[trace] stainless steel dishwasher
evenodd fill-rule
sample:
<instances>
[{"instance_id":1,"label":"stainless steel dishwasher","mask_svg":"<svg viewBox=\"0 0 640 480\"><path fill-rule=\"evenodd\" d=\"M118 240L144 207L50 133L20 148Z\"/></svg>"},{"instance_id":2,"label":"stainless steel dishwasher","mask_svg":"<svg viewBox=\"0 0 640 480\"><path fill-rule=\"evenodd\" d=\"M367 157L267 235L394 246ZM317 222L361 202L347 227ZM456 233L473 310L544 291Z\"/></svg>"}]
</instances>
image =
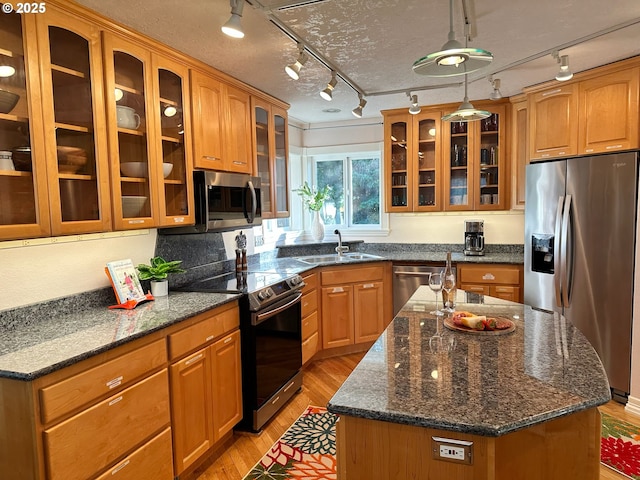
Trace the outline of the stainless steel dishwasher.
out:
<instances>
[{"instance_id":1,"label":"stainless steel dishwasher","mask_svg":"<svg viewBox=\"0 0 640 480\"><path fill-rule=\"evenodd\" d=\"M394 316L399 312L419 286L424 285L428 286L430 273L440 273L445 267L445 262L441 263L435 263L427 265L406 264L394 264L393 269L393 292Z\"/></svg>"}]
</instances>

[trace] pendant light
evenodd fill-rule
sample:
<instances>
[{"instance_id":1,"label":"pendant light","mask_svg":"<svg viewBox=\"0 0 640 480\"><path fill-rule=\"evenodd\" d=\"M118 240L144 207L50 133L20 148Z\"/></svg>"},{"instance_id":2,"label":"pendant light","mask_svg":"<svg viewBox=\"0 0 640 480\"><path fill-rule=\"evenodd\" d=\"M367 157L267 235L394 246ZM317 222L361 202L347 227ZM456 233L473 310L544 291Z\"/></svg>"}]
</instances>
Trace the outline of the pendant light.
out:
<instances>
[{"instance_id":1,"label":"pendant light","mask_svg":"<svg viewBox=\"0 0 640 480\"><path fill-rule=\"evenodd\" d=\"M463 47L462 44L455 39L455 33L453 27L453 0L450 0L450 30L448 36L448 40L442 47L440 51L428 55L417 60L413 65L413 71L418 74L434 77L446 77L467 74L480 69L490 64L493 58L492 54L486 50Z\"/></svg>"},{"instance_id":2,"label":"pendant light","mask_svg":"<svg viewBox=\"0 0 640 480\"><path fill-rule=\"evenodd\" d=\"M465 91L463 102L456 111L442 117L442 121L455 122L466 122L479 120L487 118L491 116L491 112L476 109L469 101L467 91L467 76L465 76L465 83L464 81Z\"/></svg>"},{"instance_id":3,"label":"pendant light","mask_svg":"<svg viewBox=\"0 0 640 480\"><path fill-rule=\"evenodd\" d=\"M231 16L227 22L221 27L222 32L229 36L233 38L243 38L244 34L241 23L241 18L245 0L230 0L231 12Z\"/></svg>"}]
</instances>

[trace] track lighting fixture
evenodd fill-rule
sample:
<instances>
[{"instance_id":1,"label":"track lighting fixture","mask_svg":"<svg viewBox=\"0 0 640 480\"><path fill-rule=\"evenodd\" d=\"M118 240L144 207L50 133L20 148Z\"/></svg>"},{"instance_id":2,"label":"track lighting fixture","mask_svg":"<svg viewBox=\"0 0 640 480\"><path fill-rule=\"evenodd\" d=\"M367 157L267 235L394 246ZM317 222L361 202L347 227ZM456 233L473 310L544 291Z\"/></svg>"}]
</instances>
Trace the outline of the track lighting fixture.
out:
<instances>
[{"instance_id":1,"label":"track lighting fixture","mask_svg":"<svg viewBox=\"0 0 640 480\"><path fill-rule=\"evenodd\" d=\"M244 38L244 33L242 29L241 20L244 3L245 0L230 0L231 12L231 16L227 22L221 27L222 32L231 37L236 38Z\"/></svg>"},{"instance_id":2,"label":"track lighting fixture","mask_svg":"<svg viewBox=\"0 0 640 480\"><path fill-rule=\"evenodd\" d=\"M489 82L491 83L493 90L488 97L492 100L498 100L502 98L502 95L500 91L500 83L501 85L500 79L493 79L493 75L489 77Z\"/></svg>"},{"instance_id":3,"label":"track lighting fixture","mask_svg":"<svg viewBox=\"0 0 640 480\"><path fill-rule=\"evenodd\" d=\"M299 79L299 73L302 68L308 59L306 52L305 54L304 46L300 44L299 47L299 56L295 62L286 66L285 69L286 72L292 79L297 80Z\"/></svg>"},{"instance_id":4,"label":"track lighting fixture","mask_svg":"<svg viewBox=\"0 0 640 480\"><path fill-rule=\"evenodd\" d=\"M362 118L363 109L367 103L366 99L364 99L362 94L358 95L359 100L359 104L356 108L352 110L353 115L358 118Z\"/></svg>"},{"instance_id":5,"label":"track lighting fixture","mask_svg":"<svg viewBox=\"0 0 640 480\"><path fill-rule=\"evenodd\" d=\"M554 51L552 55L560 66L560 71L556 74L555 79L559 81L565 81L569 80L573 77L573 73L570 71L569 66L568 55L564 55L560 56L558 52Z\"/></svg>"},{"instance_id":6,"label":"track lighting fixture","mask_svg":"<svg viewBox=\"0 0 640 480\"><path fill-rule=\"evenodd\" d=\"M336 71L332 71L332 76L330 82L328 83L326 88L320 92L320 96L324 99L328 101L332 101L332 93L337 83Z\"/></svg>"},{"instance_id":7,"label":"track lighting fixture","mask_svg":"<svg viewBox=\"0 0 640 480\"><path fill-rule=\"evenodd\" d=\"M467 92L468 80L466 75L464 84L465 88L465 93L463 102L456 111L442 117L442 121L457 122L466 122L480 120L491 116L491 112L476 109L469 101Z\"/></svg>"},{"instance_id":8,"label":"track lighting fixture","mask_svg":"<svg viewBox=\"0 0 640 480\"><path fill-rule=\"evenodd\" d=\"M410 92L407 92L407 96L410 98L411 106L409 109L409 113L415 115L415 114L419 114L421 112L421 108L418 104L418 102L417 95L411 95Z\"/></svg>"},{"instance_id":9,"label":"track lighting fixture","mask_svg":"<svg viewBox=\"0 0 640 480\"><path fill-rule=\"evenodd\" d=\"M461 43L456 40L453 25L453 0L450 0L450 30L448 36L448 40L442 47L440 51L428 55L419 59L414 63L412 68L415 73L435 77L443 77L467 74L486 66L492 61L493 56L490 52L480 49L463 47Z\"/></svg>"}]
</instances>

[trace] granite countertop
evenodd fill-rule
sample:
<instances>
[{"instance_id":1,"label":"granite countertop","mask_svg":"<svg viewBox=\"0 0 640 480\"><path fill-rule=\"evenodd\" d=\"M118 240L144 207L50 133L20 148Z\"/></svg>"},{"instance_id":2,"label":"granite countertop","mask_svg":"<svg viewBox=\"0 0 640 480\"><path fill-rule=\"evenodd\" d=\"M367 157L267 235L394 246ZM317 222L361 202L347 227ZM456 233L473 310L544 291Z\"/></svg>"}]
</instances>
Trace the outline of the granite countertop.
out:
<instances>
[{"instance_id":1,"label":"granite countertop","mask_svg":"<svg viewBox=\"0 0 640 480\"><path fill-rule=\"evenodd\" d=\"M31 380L164 328L188 318L239 298L238 294L226 294L170 292L169 296L138 305L134 310L110 309L104 306L76 308L72 314L54 311L35 313L19 322L0 328L0 377L12 378L22 380Z\"/></svg>"},{"instance_id":2,"label":"granite countertop","mask_svg":"<svg viewBox=\"0 0 640 480\"><path fill-rule=\"evenodd\" d=\"M606 374L597 354L583 335L570 323L559 316L534 310L527 306L458 290L457 309L513 319L516 329L511 333L500 335L476 334L452 331L428 313L434 308L434 293L427 287L420 287L414 294L330 401L327 408L334 413L370 419L494 437L606 403L611 397Z\"/></svg>"}]
</instances>

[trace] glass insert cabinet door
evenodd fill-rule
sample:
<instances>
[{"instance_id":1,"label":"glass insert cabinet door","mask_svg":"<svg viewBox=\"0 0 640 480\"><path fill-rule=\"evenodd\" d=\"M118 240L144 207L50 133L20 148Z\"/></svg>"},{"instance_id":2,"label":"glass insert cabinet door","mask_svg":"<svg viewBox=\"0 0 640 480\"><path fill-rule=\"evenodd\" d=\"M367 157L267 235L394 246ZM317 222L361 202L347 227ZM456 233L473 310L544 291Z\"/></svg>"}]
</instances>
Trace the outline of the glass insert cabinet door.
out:
<instances>
[{"instance_id":1,"label":"glass insert cabinet door","mask_svg":"<svg viewBox=\"0 0 640 480\"><path fill-rule=\"evenodd\" d=\"M194 222L194 210L192 188L192 182L188 182L187 175L192 169L191 150L185 146L191 145L189 111L185 89L188 88L188 68L177 64L159 55L153 55L152 59L156 92L155 106L159 109L155 115L157 128L155 138L162 160L161 165L155 165L155 175L158 180L158 193L160 208L160 224L170 226Z\"/></svg>"},{"instance_id":2,"label":"glass insert cabinet door","mask_svg":"<svg viewBox=\"0 0 640 480\"><path fill-rule=\"evenodd\" d=\"M44 144L40 135L33 135L34 131L41 132L43 126L40 106L33 100L39 98L40 85L38 80L35 15L0 14L0 239L35 237L50 234L50 220L48 208L46 166L44 159ZM35 103L34 108L29 107Z\"/></svg>"},{"instance_id":3,"label":"glass insert cabinet door","mask_svg":"<svg viewBox=\"0 0 640 480\"><path fill-rule=\"evenodd\" d=\"M504 118L504 116L494 112L490 117L479 121L480 133L478 180L479 184L479 192L477 200L478 209L498 209L502 202L502 198L500 186L504 172L502 168L502 162L499 154L501 122Z\"/></svg>"},{"instance_id":4,"label":"glass insert cabinet door","mask_svg":"<svg viewBox=\"0 0 640 480\"><path fill-rule=\"evenodd\" d=\"M116 35L104 34L107 121L109 126L109 149L112 184L112 193L114 224L116 230L152 227L157 225L159 215L158 210L157 186L152 183L157 174L155 166L150 163L156 158L156 146L148 137L153 134L152 116L154 111L152 100L151 53L147 50L130 43Z\"/></svg>"},{"instance_id":5,"label":"glass insert cabinet door","mask_svg":"<svg viewBox=\"0 0 640 480\"><path fill-rule=\"evenodd\" d=\"M106 123L104 114L102 56L99 30L95 27L76 19L70 21L66 15L51 8L46 14L38 17L39 35L49 41L40 43L40 54L43 84L43 109L46 125L54 127L45 128L46 153L52 228L52 234L64 234L111 230L109 176L107 160Z\"/></svg>"},{"instance_id":6,"label":"glass insert cabinet door","mask_svg":"<svg viewBox=\"0 0 640 480\"><path fill-rule=\"evenodd\" d=\"M409 164L410 160L411 136L411 126L406 115L400 115L398 116L388 116L385 122L385 144L387 147L385 153L387 169L386 168L387 196L387 211L411 211L409 187L411 183L412 171Z\"/></svg>"},{"instance_id":7,"label":"glass insert cabinet door","mask_svg":"<svg viewBox=\"0 0 640 480\"><path fill-rule=\"evenodd\" d=\"M272 214L273 210L272 177L271 164L270 160L271 156L271 144L269 140L269 129L270 119L269 106L258 101L254 100L254 138L257 173L261 180L262 202L262 215L266 218Z\"/></svg>"},{"instance_id":8,"label":"glass insert cabinet door","mask_svg":"<svg viewBox=\"0 0 640 480\"><path fill-rule=\"evenodd\" d=\"M441 209L440 190L442 183L440 176L440 157L441 119L441 112L431 112L414 116L414 128L417 150L413 153L414 169L417 173L417 179L414 175L414 197L413 201L414 211L429 211Z\"/></svg>"},{"instance_id":9,"label":"glass insert cabinet door","mask_svg":"<svg viewBox=\"0 0 640 480\"><path fill-rule=\"evenodd\" d=\"M274 139L274 173L275 212L275 216L279 218L289 216L289 198L288 177L287 173L288 167L288 149L287 126L288 118L285 110L273 107Z\"/></svg>"},{"instance_id":10,"label":"glass insert cabinet door","mask_svg":"<svg viewBox=\"0 0 640 480\"><path fill-rule=\"evenodd\" d=\"M469 159L469 153L472 149L472 137L468 134L473 130L474 126L473 122L449 122L449 154L444 160L449 175L448 190L445 200L450 210L458 209L465 210L470 208L473 202L472 171Z\"/></svg>"}]
</instances>

